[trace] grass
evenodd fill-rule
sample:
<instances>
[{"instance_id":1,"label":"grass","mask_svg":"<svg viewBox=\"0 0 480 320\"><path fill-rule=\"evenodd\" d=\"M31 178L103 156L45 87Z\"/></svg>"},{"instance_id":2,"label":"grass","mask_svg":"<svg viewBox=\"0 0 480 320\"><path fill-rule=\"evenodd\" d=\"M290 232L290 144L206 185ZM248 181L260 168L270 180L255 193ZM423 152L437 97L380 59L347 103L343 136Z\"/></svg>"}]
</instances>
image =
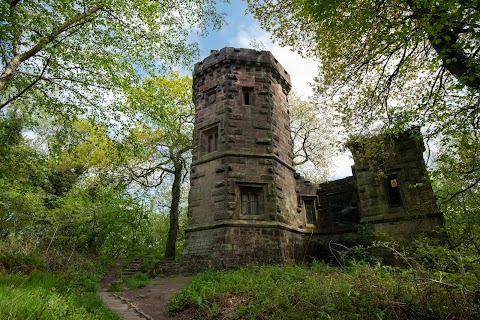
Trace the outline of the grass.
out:
<instances>
[{"instance_id":1,"label":"grass","mask_svg":"<svg viewBox=\"0 0 480 320\"><path fill-rule=\"evenodd\" d=\"M109 284L108 289L108 291L112 292L116 292L121 291L125 288L135 289L144 287L148 284L150 283L150 282L147 275L143 273L137 273L131 276L125 276L120 279Z\"/></svg>"},{"instance_id":2,"label":"grass","mask_svg":"<svg viewBox=\"0 0 480 320\"><path fill-rule=\"evenodd\" d=\"M117 315L106 307L97 295L93 292L88 292L78 289L73 282L69 282L60 276L42 271L35 270L28 275L16 273L4 274L0 274L0 319L4 320L15 319L97 319L120 319Z\"/></svg>"},{"instance_id":3,"label":"grass","mask_svg":"<svg viewBox=\"0 0 480 320\"><path fill-rule=\"evenodd\" d=\"M185 288L172 297L168 305L170 312L178 312L188 309L200 319L226 318L231 319L477 319L480 311L480 290L478 278L472 279L470 274L468 281L461 282L457 276L455 285L449 284L447 274L428 273L377 265L372 266L366 263L353 263L350 267L338 268L322 263L314 263L310 265L249 266L227 271L210 271L200 274Z\"/></svg>"}]
</instances>

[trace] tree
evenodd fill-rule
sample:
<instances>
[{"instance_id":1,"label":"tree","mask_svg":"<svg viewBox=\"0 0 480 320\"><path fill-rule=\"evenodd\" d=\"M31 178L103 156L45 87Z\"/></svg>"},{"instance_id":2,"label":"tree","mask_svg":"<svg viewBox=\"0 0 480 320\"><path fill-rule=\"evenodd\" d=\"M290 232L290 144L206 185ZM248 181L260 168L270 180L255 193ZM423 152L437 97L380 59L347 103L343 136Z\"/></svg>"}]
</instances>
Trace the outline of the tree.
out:
<instances>
[{"instance_id":1,"label":"tree","mask_svg":"<svg viewBox=\"0 0 480 320\"><path fill-rule=\"evenodd\" d=\"M6 114L0 117L0 233L0 241L10 237L15 237L20 234L24 227L34 221L45 212L44 199L45 194L39 185L45 180L46 173L48 172L45 160L32 146L27 143L21 133L28 120L18 112L12 110Z\"/></svg>"},{"instance_id":2,"label":"tree","mask_svg":"<svg viewBox=\"0 0 480 320\"><path fill-rule=\"evenodd\" d=\"M53 111L66 111L69 115L87 112L111 118L101 107L120 105L115 103L121 96L118 91L136 82L139 73L152 73L166 70L173 64L190 64L198 50L196 45L187 42L192 26L204 32L207 26L213 23L214 27L220 27L223 18L215 13L215 0L152 1L98 0L79 1L49 0L36 1L6 0L0 2L0 46L1 64L0 87L0 109L25 100L33 111L43 108Z\"/></svg>"},{"instance_id":3,"label":"tree","mask_svg":"<svg viewBox=\"0 0 480 320\"><path fill-rule=\"evenodd\" d=\"M298 171L312 179L319 181L325 181L328 177L332 164L331 160L335 154L336 137L333 127L333 119L327 114L320 114L318 111L318 106L305 100L298 96L295 92L290 92L289 97L290 127L294 145L293 150L293 159L294 165Z\"/></svg>"},{"instance_id":4,"label":"tree","mask_svg":"<svg viewBox=\"0 0 480 320\"><path fill-rule=\"evenodd\" d=\"M282 45L290 45L302 54L319 58L322 64L315 85L317 99L325 112L333 112L346 132L353 136L380 132L397 133L413 126L421 126L423 135L428 139L435 139L440 149L446 151L446 156L454 156L454 150L458 150L453 141L464 140L478 135L480 107L480 15L478 1L436 1L414 0L376 1L345 1L249 0L249 9ZM473 165L467 168L457 165L460 174L470 174L470 181L479 182L478 153L475 148L470 148L468 153Z\"/></svg>"},{"instance_id":5,"label":"tree","mask_svg":"<svg viewBox=\"0 0 480 320\"><path fill-rule=\"evenodd\" d=\"M44 117L41 122L36 122L19 110L14 111L10 109L5 116L0 117L0 158L2 165L0 169L0 245L5 251L41 254L66 262L75 252L106 256L140 254L158 247L159 243L155 238L152 224L155 217L153 208L146 206L148 197L132 188L127 188L125 181L121 180L121 163L129 155L121 146L121 142L111 138L105 126L93 125L86 120L67 121L55 117ZM28 140L23 132L30 132ZM34 143L36 139L40 140L39 144ZM34 132L39 136L33 138Z\"/></svg>"},{"instance_id":6,"label":"tree","mask_svg":"<svg viewBox=\"0 0 480 320\"><path fill-rule=\"evenodd\" d=\"M192 144L191 140L193 127L193 109L191 93L192 81L188 76L180 77L178 73L173 73L168 77L159 76L152 78L145 78L142 84L131 92L130 101L130 107L136 111L137 124L128 139L133 150L138 157L132 157L128 164L130 178L140 185L148 188L157 187L167 183L171 183L171 197L169 215L170 223L164 257L171 258L175 257L176 243L179 227L179 212L181 196L181 186L189 167Z\"/></svg>"}]
</instances>

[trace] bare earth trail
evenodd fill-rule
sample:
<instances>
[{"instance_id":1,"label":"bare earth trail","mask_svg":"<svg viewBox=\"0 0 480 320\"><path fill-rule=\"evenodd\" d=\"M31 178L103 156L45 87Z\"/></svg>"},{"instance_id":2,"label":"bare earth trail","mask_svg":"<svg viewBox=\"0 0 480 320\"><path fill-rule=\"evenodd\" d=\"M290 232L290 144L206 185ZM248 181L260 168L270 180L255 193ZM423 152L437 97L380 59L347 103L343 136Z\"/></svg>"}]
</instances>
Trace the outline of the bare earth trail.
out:
<instances>
[{"instance_id":1,"label":"bare earth trail","mask_svg":"<svg viewBox=\"0 0 480 320\"><path fill-rule=\"evenodd\" d=\"M169 315L166 310L166 306L169 298L175 293L188 284L192 277L181 276L160 278L155 278L152 283L143 288L135 289L128 289L124 291L112 293L106 291L107 285L115 279L117 270L120 266L120 263L117 264L109 272L102 281L102 288L98 293L104 302L108 307L116 312L125 320L182 320L191 319L191 315L185 314Z\"/></svg>"}]
</instances>

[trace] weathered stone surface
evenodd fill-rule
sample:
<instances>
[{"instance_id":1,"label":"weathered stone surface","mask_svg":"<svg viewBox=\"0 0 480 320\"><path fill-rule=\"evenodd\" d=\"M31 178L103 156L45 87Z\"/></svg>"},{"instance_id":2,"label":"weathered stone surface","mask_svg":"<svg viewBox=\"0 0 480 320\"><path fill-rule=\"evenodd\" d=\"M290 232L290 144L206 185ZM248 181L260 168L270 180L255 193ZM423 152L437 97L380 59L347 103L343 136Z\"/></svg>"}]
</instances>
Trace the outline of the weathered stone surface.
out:
<instances>
[{"instance_id":1,"label":"weathered stone surface","mask_svg":"<svg viewBox=\"0 0 480 320\"><path fill-rule=\"evenodd\" d=\"M195 65L193 81L195 112L191 184L184 256L195 269L235 267L247 263L265 263L295 261L303 261L309 257L322 258L330 254L328 247L330 241L345 242L355 231L359 221L371 224L374 230L395 234L405 239L442 224L441 214L437 213L433 194L425 179L426 170L422 155L423 143L411 139L409 133L392 139L392 157L386 160L389 182L402 200L393 206L389 202L389 189L385 181L377 181L368 164L355 163L355 176L322 184L318 186L294 171L292 161L293 154L287 96L291 86L289 75L269 52L227 47L214 53Z\"/></svg>"},{"instance_id":2,"label":"weathered stone surface","mask_svg":"<svg viewBox=\"0 0 480 320\"><path fill-rule=\"evenodd\" d=\"M256 138L255 141L256 144L265 145L271 145L272 143L272 139L270 138Z\"/></svg>"}]
</instances>

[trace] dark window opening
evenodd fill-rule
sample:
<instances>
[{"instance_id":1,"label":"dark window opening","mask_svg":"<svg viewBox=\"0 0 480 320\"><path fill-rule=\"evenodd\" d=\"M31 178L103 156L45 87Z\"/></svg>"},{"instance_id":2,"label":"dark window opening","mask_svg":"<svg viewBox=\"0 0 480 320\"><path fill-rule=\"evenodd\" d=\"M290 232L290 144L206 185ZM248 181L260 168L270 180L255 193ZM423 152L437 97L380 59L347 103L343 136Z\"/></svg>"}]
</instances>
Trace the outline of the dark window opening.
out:
<instances>
[{"instance_id":1,"label":"dark window opening","mask_svg":"<svg viewBox=\"0 0 480 320\"><path fill-rule=\"evenodd\" d=\"M246 105L250 105L250 94L248 93L244 93L244 104Z\"/></svg>"},{"instance_id":2,"label":"dark window opening","mask_svg":"<svg viewBox=\"0 0 480 320\"><path fill-rule=\"evenodd\" d=\"M241 197L241 209L243 215L257 215L263 213L262 204L262 187L240 187Z\"/></svg>"},{"instance_id":3,"label":"dark window opening","mask_svg":"<svg viewBox=\"0 0 480 320\"><path fill-rule=\"evenodd\" d=\"M202 140L203 150L204 150L208 153L215 151L218 149L218 126L209 129L202 132Z\"/></svg>"},{"instance_id":4,"label":"dark window opening","mask_svg":"<svg viewBox=\"0 0 480 320\"><path fill-rule=\"evenodd\" d=\"M254 103L253 87L244 87L242 88L243 96L243 104L246 105L253 105Z\"/></svg>"},{"instance_id":5,"label":"dark window opening","mask_svg":"<svg viewBox=\"0 0 480 320\"><path fill-rule=\"evenodd\" d=\"M216 133L209 134L208 137L208 141L207 152L217 151L217 148L218 132L214 132Z\"/></svg>"},{"instance_id":6,"label":"dark window opening","mask_svg":"<svg viewBox=\"0 0 480 320\"><path fill-rule=\"evenodd\" d=\"M304 201L306 220L307 224L315 224L316 222L316 218L315 201L312 199L304 199Z\"/></svg>"},{"instance_id":7,"label":"dark window opening","mask_svg":"<svg viewBox=\"0 0 480 320\"><path fill-rule=\"evenodd\" d=\"M402 204L399 187L398 182L396 175L392 175L387 177L387 188L389 204L391 206L398 206L402 205Z\"/></svg>"}]
</instances>

